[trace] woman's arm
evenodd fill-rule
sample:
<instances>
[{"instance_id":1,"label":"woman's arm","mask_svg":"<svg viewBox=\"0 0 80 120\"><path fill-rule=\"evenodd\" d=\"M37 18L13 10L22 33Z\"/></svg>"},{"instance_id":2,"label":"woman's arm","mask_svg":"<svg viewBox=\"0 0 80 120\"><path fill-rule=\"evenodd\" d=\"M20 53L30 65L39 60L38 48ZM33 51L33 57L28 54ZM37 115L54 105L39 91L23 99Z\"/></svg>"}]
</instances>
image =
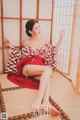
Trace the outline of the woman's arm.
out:
<instances>
[{"instance_id":1,"label":"woman's arm","mask_svg":"<svg viewBox=\"0 0 80 120\"><path fill-rule=\"evenodd\" d=\"M59 47L63 39L64 34L65 30L61 30L60 34L60 38L56 45L55 46L57 49Z\"/></svg>"}]
</instances>

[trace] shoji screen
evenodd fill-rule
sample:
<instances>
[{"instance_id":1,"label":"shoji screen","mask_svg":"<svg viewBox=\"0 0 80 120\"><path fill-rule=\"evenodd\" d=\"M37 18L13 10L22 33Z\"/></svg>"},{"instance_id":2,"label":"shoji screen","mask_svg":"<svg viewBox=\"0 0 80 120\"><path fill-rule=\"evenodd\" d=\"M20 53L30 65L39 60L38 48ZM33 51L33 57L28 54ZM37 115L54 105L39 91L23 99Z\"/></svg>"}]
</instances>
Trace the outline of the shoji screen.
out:
<instances>
[{"instance_id":1,"label":"shoji screen","mask_svg":"<svg viewBox=\"0 0 80 120\"><path fill-rule=\"evenodd\" d=\"M65 30L65 35L61 44L58 50L57 63L57 68L60 72L64 73L69 76L72 81L73 84L75 88L79 91L80 89L80 0L54 0L54 10L53 15L54 13L53 20L53 39L52 43L55 44L57 44L55 43L59 40L60 34L60 30Z\"/></svg>"},{"instance_id":2,"label":"shoji screen","mask_svg":"<svg viewBox=\"0 0 80 120\"><path fill-rule=\"evenodd\" d=\"M52 11L53 4L53 0L44 0L44 4L43 5L43 0L40 0L39 13L39 17L38 15L39 19L43 19L46 21L41 20L43 21L40 21L41 26L43 35L47 37L50 42L51 38L52 40L51 31L52 33L51 28L52 23L51 25L52 19L52 15L53 9Z\"/></svg>"},{"instance_id":3,"label":"shoji screen","mask_svg":"<svg viewBox=\"0 0 80 120\"><path fill-rule=\"evenodd\" d=\"M2 29L1 25L2 21L1 16L1 0L0 1L0 73L4 72L3 71L3 63L2 50Z\"/></svg>"},{"instance_id":4,"label":"shoji screen","mask_svg":"<svg viewBox=\"0 0 80 120\"><path fill-rule=\"evenodd\" d=\"M3 23L2 21L3 27L2 25L3 32L3 36L10 40L10 42L16 46L19 46L20 42L19 44L20 38L20 1L19 0L15 1L17 0L2 0L2 4L3 10L2 8L3 13L2 20L3 18ZM7 65L9 55L8 52L8 47L7 49L4 45L3 56L4 56L3 63L4 61L3 67L3 71L5 71L6 63Z\"/></svg>"},{"instance_id":5,"label":"shoji screen","mask_svg":"<svg viewBox=\"0 0 80 120\"><path fill-rule=\"evenodd\" d=\"M71 61L71 65L70 76L75 87L78 87L79 90L80 86L80 5L79 1L76 1L75 7L74 18L73 31L72 35L73 37L72 46Z\"/></svg>"},{"instance_id":6,"label":"shoji screen","mask_svg":"<svg viewBox=\"0 0 80 120\"><path fill-rule=\"evenodd\" d=\"M31 18L32 19L38 19L39 22L41 27L42 33L43 35L47 37L50 42L50 39L52 39L51 36L52 38L51 34L52 30L51 31L52 17L52 13L51 15L52 11L52 7L53 3L52 5L52 0L44 0L45 5L44 7L43 0L22 0L22 33L23 31L22 36L23 40L26 39L25 26L26 20Z\"/></svg>"},{"instance_id":7,"label":"shoji screen","mask_svg":"<svg viewBox=\"0 0 80 120\"><path fill-rule=\"evenodd\" d=\"M22 44L22 41L28 38L28 37L25 32L25 22L26 24L27 20L32 19L37 19L39 22L41 26L42 32L43 35L47 37L50 42L52 38L52 29L51 24L52 26L52 22L53 16L52 18L53 9L52 11L53 7L53 0L44 0L45 5L43 4L43 0L0 0L1 2L1 7L2 5L0 16L1 14L0 19L0 49L0 74L2 70L5 71L5 68L8 61L9 56L8 51L8 47L7 49L4 45L2 49L3 38L4 36L8 39L9 39L12 44L14 44L17 49L20 49Z\"/></svg>"},{"instance_id":8,"label":"shoji screen","mask_svg":"<svg viewBox=\"0 0 80 120\"><path fill-rule=\"evenodd\" d=\"M70 58L69 60L70 56L70 52L72 37L71 39L72 35L71 37L72 33L71 35L72 31L73 21L74 7L74 3L73 5L74 0L54 0L54 9L53 24L54 22L53 27L53 44L57 44L56 43L59 39L60 35L60 31L63 30L65 30L65 35L61 44L58 50L57 63L57 69L62 72L68 74L68 69L70 62Z\"/></svg>"},{"instance_id":9,"label":"shoji screen","mask_svg":"<svg viewBox=\"0 0 80 120\"><path fill-rule=\"evenodd\" d=\"M37 11L37 0L22 0L22 17L21 15L22 19L22 40L26 39L26 36L27 38L29 37L27 36L26 35L25 30L25 24L27 21L28 20L34 18L32 19L36 19Z\"/></svg>"}]
</instances>

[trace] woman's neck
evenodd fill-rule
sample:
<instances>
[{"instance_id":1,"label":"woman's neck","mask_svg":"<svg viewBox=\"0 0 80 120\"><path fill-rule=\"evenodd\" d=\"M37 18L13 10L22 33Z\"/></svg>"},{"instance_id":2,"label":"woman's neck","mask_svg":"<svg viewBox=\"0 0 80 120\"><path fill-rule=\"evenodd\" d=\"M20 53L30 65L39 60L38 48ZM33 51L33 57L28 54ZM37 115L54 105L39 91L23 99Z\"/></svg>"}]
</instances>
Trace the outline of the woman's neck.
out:
<instances>
[{"instance_id":1,"label":"woman's neck","mask_svg":"<svg viewBox=\"0 0 80 120\"><path fill-rule=\"evenodd\" d=\"M32 38L30 39L35 41L39 39L41 37L38 35L34 35L31 37Z\"/></svg>"}]
</instances>

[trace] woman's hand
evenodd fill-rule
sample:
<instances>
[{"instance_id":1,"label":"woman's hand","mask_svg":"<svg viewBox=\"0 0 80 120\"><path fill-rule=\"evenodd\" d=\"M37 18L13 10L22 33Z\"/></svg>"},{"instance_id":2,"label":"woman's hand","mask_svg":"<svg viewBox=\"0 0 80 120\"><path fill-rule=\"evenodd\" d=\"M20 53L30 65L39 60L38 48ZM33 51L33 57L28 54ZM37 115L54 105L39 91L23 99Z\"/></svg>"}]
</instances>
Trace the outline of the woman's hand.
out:
<instances>
[{"instance_id":1,"label":"woman's hand","mask_svg":"<svg viewBox=\"0 0 80 120\"><path fill-rule=\"evenodd\" d=\"M65 34L65 30L61 30L60 33L60 38L63 38Z\"/></svg>"},{"instance_id":2,"label":"woman's hand","mask_svg":"<svg viewBox=\"0 0 80 120\"><path fill-rule=\"evenodd\" d=\"M8 47L12 46L11 45L10 41L6 38L4 36L4 46Z\"/></svg>"},{"instance_id":3,"label":"woman's hand","mask_svg":"<svg viewBox=\"0 0 80 120\"><path fill-rule=\"evenodd\" d=\"M56 47L57 49L60 45L63 39L65 32L65 30L61 30L60 33L60 38L56 45Z\"/></svg>"}]
</instances>

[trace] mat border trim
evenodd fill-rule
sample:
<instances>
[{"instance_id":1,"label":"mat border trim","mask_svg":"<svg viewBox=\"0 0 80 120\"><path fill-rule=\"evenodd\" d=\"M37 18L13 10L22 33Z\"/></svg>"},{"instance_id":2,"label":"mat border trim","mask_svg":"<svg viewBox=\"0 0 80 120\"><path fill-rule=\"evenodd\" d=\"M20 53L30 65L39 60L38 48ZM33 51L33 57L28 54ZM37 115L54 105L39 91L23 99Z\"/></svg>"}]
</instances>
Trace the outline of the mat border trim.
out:
<instances>
[{"instance_id":1,"label":"mat border trim","mask_svg":"<svg viewBox=\"0 0 80 120\"><path fill-rule=\"evenodd\" d=\"M18 86L6 88L2 88L0 83L0 103L1 101L0 110L2 112L6 112L5 104L4 101L2 92L5 92L14 90L25 89L22 87ZM32 112L28 113L23 114L10 117L8 117L8 120L25 120L36 117L41 116L39 114L35 114ZM52 105L58 110L61 112L60 118L63 120L70 120L70 119L67 115L61 108L52 98L53 97L49 96L49 100Z\"/></svg>"}]
</instances>

